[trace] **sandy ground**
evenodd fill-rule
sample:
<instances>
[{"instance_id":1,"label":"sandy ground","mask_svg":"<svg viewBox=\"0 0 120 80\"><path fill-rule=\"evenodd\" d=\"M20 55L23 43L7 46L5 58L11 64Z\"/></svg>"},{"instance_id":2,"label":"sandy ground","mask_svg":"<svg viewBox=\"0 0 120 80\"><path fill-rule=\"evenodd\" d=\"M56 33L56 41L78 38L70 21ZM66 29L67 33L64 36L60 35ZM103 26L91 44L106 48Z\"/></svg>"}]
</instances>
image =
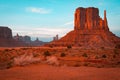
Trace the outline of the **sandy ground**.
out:
<instances>
[{"instance_id":1,"label":"sandy ground","mask_svg":"<svg viewBox=\"0 0 120 80\"><path fill-rule=\"evenodd\" d=\"M0 71L0 80L120 80L120 68L103 68L87 67L72 67L62 66L60 67L48 65L42 64L32 64L32 65L21 67L14 67L9 69L1 70Z\"/></svg>"}]
</instances>

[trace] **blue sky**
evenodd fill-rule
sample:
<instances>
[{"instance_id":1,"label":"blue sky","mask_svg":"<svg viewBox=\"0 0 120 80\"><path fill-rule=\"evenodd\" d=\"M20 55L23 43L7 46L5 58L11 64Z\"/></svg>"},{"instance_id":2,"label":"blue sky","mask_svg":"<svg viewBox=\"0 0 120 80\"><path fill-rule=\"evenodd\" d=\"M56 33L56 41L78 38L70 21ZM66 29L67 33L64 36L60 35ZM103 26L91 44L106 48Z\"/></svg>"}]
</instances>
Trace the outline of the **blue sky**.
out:
<instances>
[{"instance_id":1,"label":"blue sky","mask_svg":"<svg viewBox=\"0 0 120 80\"><path fill-rule=\"evenodd\" d=\"M110 30L115 33L115 34L120 36L120 0L0 0L0 26L7 26L11 28L14 36L17 33L24 36L24 35L28 35L34 38L35 37L39 37L40 40L49 41L53 39L51 38L57 34L59 34L60 37L64 36L66 33L72 30L73 30L74 24L73 26L74 16L74 12L77 7L95 7L99 8L99 14L103 19L103 14L104 10L107 10L107 17Z\"/></svg>"}]
</instances>

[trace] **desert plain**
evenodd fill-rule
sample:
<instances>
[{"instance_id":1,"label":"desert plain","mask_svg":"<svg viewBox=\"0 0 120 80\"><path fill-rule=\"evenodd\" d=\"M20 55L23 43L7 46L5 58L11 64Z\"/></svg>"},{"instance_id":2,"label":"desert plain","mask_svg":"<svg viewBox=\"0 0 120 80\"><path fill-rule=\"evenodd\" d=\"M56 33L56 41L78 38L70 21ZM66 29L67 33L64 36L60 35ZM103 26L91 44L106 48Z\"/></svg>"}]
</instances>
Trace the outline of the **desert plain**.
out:
<instances>
[{"instance_id":1,"label":"desert plain","mask_svg":"<svg viewBox=\"0 0 120 80\"><path fill-rule=\"evenodd\" d=\"M119 60L120 54L120 49L111 49L107 48L93 49L86 49L78 47L20 47L16 48L0 48L0 80L119 80L120 73L120 58Z\"/></svg>"}]
</instances>

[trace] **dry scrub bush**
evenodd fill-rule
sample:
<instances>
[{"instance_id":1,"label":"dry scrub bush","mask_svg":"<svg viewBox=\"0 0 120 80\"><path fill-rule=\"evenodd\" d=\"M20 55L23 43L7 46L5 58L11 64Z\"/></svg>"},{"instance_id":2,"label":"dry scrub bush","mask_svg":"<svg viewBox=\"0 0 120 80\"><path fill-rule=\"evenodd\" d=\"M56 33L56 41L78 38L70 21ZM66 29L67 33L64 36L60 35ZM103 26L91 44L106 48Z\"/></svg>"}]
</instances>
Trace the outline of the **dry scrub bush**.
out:
<instances>
[{"instance_id":1,"label":"dry scrub bush","mask_svg":"<svg viewBox=\"0 0 120 80\"><path fill-rule=\"evenodd\" d=\"M103 53L102 58L106 58L108 57L104 54Z\"/></svg>"},{"instance_id":2,"label":"dry scrub bush","mask_svg":"<svg viewBox=\"0 0 120 80\"><path fill-rule=\"evenodd\" d=\"M18 57L15 57L13 63L15 65L22 66L33 63L40 62L40 58L37 58L33 57L33 54L25 54Z\"/></svg>"},{"instance_id":3,"label":"dry scrub bush","mask_svg":"<svg viewBox=\"0 0 120 80\"><path fill-rule=\"evenodd\" d=\"M71 45L67 45L67 48L70 49L73 47Z\"/></svg>"},{"instance_id":4,"label":"dry scrub bush","mask_svg":"<svg viewBox=\"0 0 120 80\"><path fill-rule=\"evenodd\" d=\"M55 65L58 66L59 64L58 58L55 56L50 56L45 59L47 59L46 62L47 63L51 65Z\"/></svg>"},{"instance_id":5,"label":"dry scrub bush","mask_svg":"<svg viewBox=\"0 0 120 80\"><path fill-rule=\"evenodd\" d=\"M60 56L61 57L65 57L67 55L65 53L61 53Z\"/></svg>"},{"instance_id":6,"label":"dry scrub bush","mask_svg":"<svg viewBox=\"0 0 120 80\"><path fill-rule=\"evenodd\" d=\"M116 44L115 48L118 49L120 49L120 44Z\"/></svg>"},{"instance_id":7,"label":"dry scrub bush","mask_svg":"<svg viewBox=\"0 0 120 80\"><path fill-rule=\"evenodd\" d=\"M84 57L88 57L89 56L85 53L81 55Z\"/></svg>"},{"instance_id":8,"label":"dry scrub bush","mask_svg":"<svg viewBox=\"0 0 120 80\"><path fill-rule=\"evenodd\" d=\"M45 58L47 56L51 56L51 55L49 51L45 51L44 54Z\"/></svg>"}]
</instances>

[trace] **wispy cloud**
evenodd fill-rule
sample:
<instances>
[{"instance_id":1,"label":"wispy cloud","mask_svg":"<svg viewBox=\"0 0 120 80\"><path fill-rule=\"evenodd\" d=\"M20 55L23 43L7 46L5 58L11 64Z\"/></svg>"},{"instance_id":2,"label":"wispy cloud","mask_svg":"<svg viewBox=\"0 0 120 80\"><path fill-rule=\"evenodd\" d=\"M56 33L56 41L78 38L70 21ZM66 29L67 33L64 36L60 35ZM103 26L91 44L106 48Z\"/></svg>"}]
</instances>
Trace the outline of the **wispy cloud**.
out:
<instances>
[{"instance_id":1,"label":"wispy cloud","mask_svg":"<svg viewBox=\"0 0 120 80\"><path fill-rule=\"evenodd\" d=\"M17 33L23 36L26 35L33 37L47 38L51 38L55 36L57 34L61 37L65 35L67 33L73 29L69 28L49 28L46 27L42 28L31 28L27 29L29 28L24 28L24 31L23 28L18 28L14 30L13 31L14 35L16 35L16 33Z\"/></svg>"},{"instance_id":2,"label":"wispy cloud","mask_svg":"<svg viewBox=\"0 0 120 80\"><path fill-rule=\"evenodd\" d=\"M33 7L27 7L26 10L27 11L34 13L45 14L51 13L51 11L52 10L43 8Z\"/></svg>"},{"instance_id":3,"label":"wispy cloud","mask_svg":"<svg viewBox=\"0 0 120 80\"><path fill-rule=\"evenodd\" d=\"M63 36L71 30L72 29L62 28L36 28L34 29L32 30L34 31L29 32L28 35L34 36L38 37L36 36L45 37L43 38L47 37L46 38L54 37L57 33L60 37Z\"/></svg>"},{"instance_id":4,"label":"wispy cloud","mask_svg":"<svg viewBox=\"0 0 120 80\"><path fill-rule=\"evenodd\" d=\"M63 24L62 26L60 25L56 27L54 26L50 27L52 26L40 26L34 25L38 27L34 27L29 25L30 26L26 25L18 25L20 26L16 25L11 25L14 26L16 27L11 27L13 34L14 37L17 33L22 36L28 35L29 36L33 39L37 37L39 37L40 40L45 41L51 41L54 36L58 34L60 38L67 34L69 31L73 30L72 26L71 28L70 26L70 22L66 22L65 24L67 25L68 23L68 26L66 26Z\"/></svg>"},{"instance_id":5,"label":"wispy cloud","mask_svg":"<svg viewBox=\"0 0 120 80\"><path fill-rule=\"evenodd\" d=\"M67 22L63 25L73 25L74 23L74 21L70 21L68 22Z\"/></svg>"}]
</instances>

